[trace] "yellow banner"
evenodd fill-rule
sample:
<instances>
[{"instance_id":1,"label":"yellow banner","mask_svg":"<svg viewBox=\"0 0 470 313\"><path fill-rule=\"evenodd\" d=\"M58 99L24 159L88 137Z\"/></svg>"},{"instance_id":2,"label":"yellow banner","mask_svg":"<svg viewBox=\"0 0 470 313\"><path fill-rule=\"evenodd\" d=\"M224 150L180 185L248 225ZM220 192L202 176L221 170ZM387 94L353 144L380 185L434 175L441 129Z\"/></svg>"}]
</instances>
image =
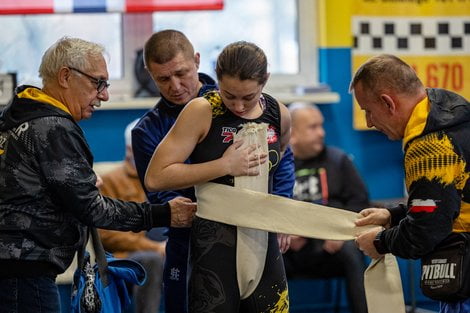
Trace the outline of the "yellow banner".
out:
<instances>
[{"instance_id":1,"label":"yellow banner","mask_svg":"<svg viewBox=\"0 0 470 313\"><path fill-rule=\"evenodd\" d=\"M470 0L351 0L355 3L351 7L351 29L353 41L352 50L352 73L363 63L372 56L383 53L395 54L414 67L423 83L427 87L434 87L448 89L470 99ZM360 111L359 106L354 102L353 125L355 129L367 129L364 113Z\"/></svg>"},{"instance_id":2,"label":"yellow banner","mask_svg":"<svg viewBox=\"0 0 470 313\"><path fill-rule=\"evenodd\" d=\"M320 47L332 48L337 47L349 47L353 45L353 38L351 28L351 16L399 17L440 17L444 19L448 16L465 16L470 14L470 0L317 0L318 34Z\"/></svg>"},{"instance_id":3,"label":"yellow banner","mask_svg":"<svg viewBox=\"0 0 470 313\"><path fill-rule=\"evenodd\" d=\"M322 47L334 48L332 47L350 47L352 43L351 28L351 24L350 20L351 16L351 7L354 3L354 0L317 0L318 5L317 7L318 27L319 45Z\"/></svg>"},{"instance_id":4,"label":"yellow banner","mask_svg":"<svg viewBox=\"0 0 470 313\"><path fill-rule=\"evenodd\" d=\"M416 71L423 84L427 87L448 89L457 93L470 100L470 55L456 55L428 56L416 56L408 55L399 57L412 66ZM354 128L360 130L367 129L365 117L356 101L354 101ZM373 55L359 55L353 57L353 72L370 57Z\"/></svg>"}]
</instances>

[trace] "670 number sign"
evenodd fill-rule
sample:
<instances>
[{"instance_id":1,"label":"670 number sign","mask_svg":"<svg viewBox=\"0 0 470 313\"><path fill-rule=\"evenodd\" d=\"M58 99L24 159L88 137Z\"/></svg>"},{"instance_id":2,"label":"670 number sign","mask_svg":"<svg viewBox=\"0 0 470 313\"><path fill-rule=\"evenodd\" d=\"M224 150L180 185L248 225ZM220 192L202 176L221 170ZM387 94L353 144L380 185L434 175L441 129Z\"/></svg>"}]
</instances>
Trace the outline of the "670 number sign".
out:
<instances>
[{"instance_id":1,"label":"670 number sign","mask_svg":"<svg viewBox=\"0 0 470 313\"><path fill-rule=\"evenodd\" d=\"M451 63L439 62L441 63L429 63L423 66L424 68L424 72L422 72L423 68L419 68L415 65L412 66L418 74L421 79L426 87L450 89L458 92L462 90L464 85L464 70L462 64L457 62Z\"/></svg>"}]
</instances>

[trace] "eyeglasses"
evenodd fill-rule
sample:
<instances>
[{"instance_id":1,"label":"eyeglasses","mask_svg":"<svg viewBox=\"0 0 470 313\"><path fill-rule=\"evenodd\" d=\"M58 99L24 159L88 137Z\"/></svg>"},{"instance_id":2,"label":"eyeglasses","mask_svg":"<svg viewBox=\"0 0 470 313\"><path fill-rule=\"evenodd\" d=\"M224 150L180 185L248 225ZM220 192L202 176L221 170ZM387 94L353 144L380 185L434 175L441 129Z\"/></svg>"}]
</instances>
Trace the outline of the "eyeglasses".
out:
<instances>
[{"instance_id":1,"label":"eyeglasses","mask_svg":"<svg viewBox=\"0 0 470 313\"><path fill-rule=\"evenodd\" d=\"M97 89L98 93L101 93L104 89L109 87L110 85L107 81L100 78L96 78L77 69L72 67L69 67L70 69L79 73L85 76L91 80L91 81L97 85Z\"/></svg>"}]
</instances>

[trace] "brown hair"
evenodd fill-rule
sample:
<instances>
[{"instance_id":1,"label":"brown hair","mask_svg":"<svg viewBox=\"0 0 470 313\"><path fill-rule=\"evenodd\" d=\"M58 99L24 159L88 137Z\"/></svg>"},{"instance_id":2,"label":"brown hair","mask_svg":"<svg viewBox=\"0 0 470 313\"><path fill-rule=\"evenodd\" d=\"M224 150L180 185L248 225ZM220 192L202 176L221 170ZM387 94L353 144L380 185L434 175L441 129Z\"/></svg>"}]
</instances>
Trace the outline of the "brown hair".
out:
<instances>
[{"instance_id":1,"label":"brown hair","mask_svg":"<svg viewBox=\"0 0 470 313\"><path fill-rule=\"evenodd\" d=\"M163 64L172 60L178 53L182 52L186 58L192 58L194 55L194 50L193 46L187 37L181 32L176 30L168 29L169 30L164 30L154 33L146 42L144 46L144 62L146 67L148 68L151 62L159 64Z\"/></svg>"},{"instance_id":2,"label":"brown hair","mask_svg":"<svg viewBox=\"0 0 470 313\"><path fill-rule=\"evenodd\" d=\"M265 84L269 76L267 69L267 59L265 53L256 45L252 43L244 41L239 41L227 45L222 51L218 57L215 71L218 79L219 80L225 75L237 78L241 80L255 80L260 84Z\"/></svg>"},{"instance_id":3,"label":"brown hair","mask_svg":"<svg viewBox=\"0 0 470 313\"><path fill-rule=\"evenodd\" d=\"M362 82L363 87L370 92L378 93L385 90L389 91L392 90L398 93L409 95L415 94L417 89L424 88L422 83L419 79L414 69L398 57L388 54L381 54L370 59L359 67L350 83L349 91L352 92L354 88L359 81Z\"/></svg>"}]
</instances>

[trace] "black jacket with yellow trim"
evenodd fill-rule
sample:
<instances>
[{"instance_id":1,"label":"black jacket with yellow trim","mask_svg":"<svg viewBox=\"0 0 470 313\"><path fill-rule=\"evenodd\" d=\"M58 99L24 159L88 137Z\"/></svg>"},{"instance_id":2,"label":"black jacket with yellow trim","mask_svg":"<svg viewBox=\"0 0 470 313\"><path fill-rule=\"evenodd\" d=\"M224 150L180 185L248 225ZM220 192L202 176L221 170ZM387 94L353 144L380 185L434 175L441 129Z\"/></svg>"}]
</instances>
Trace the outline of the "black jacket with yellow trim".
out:
<instances>
[{"instance_id":1,"label":"black jacket with yellow trim","mask_svg":"<svg viewBox=\"0 0 470 313\"><path fill-rule=\"evenodd\" d=\"M459 95L443 89L427 89L428 97L416 106L408 123L404 141L404 163L406 184L409 196L407 205L391 209L392 215L392 226L396 226L382 232L380 236L380 241L386 252L390 252L399 257L417 259L432 251L438 243L448 236L452 232L470 232L470 106L468 101Z\"/></svg>"},{"instance_id":2,"label":"black jacket with yellow trim","mask_svg":"<svg viewBox=\"0 0 470 313\"><path fill-rule=\"evenodd\" d=\"M81 128L72 118L63 104L45 94L39 89L29 86L20 86L12 101L0 114L0 277L11 276L21 276L53 275L63 272L70 264L74 254L84 238L85 226L93 226L109 229L138 231L157 226L168 226L170 218L168 205L155 205L124 202L101 196L95 185L97 178L92 168L93 158Z\"/></svg>"}]
</instances>

